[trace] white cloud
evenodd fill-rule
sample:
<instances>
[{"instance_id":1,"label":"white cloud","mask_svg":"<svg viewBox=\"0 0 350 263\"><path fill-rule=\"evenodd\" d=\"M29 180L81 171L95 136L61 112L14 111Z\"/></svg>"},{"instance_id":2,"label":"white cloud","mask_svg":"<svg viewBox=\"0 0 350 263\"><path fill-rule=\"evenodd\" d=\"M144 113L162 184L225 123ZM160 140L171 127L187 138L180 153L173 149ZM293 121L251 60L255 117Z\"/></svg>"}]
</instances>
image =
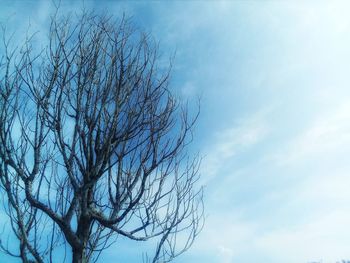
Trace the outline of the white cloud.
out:
<instances>
[{"instance_id":1,"label":"white cloud","mask_svg":"<svg viewBox=\"0 0 350 263\"><path fill-rule=\"evenodd\" d=\"M346 100L333 108L319 109L319 116L314 116L313 122L298 135L284 144L280 145L280 149L272 154L267 156L266 159L270 161L275 161L282 165L289 165L299 162L306 162L310 160L328 156L330 160L333 159L335 154L337 155L345 151L349 151L350 147L350 106Z\"/></svg>"},{"instance_id":2,"label":"white cloud","mask_svg":"<svg viewBox=\"0 0 350 263\"><path fill-rule=\"evenodd\" d=\"M246 250L248 248L251 241L254 237L256 229L256 225L246 222L242 222L238 220L230 213L226 213L224 214L220 214L209 216L206 222L206 226L194 245L192 253L203 253L204 255L209 254L213 261L223 263L229 263L234 262L235 257Z\"/></svg>"},{"instance_id":3,"label":"white cloud","mask_svg":"<svg viewBox=\"0 0 350 263\"><path fill-rule=\"evenodd\" d=\"M204 159L202 163L201 169L203 176L205 182L209 181L218 175L219 170L223 168L229 164L232 157L237 154L248 149L265 138L269 132L269 128L265 120L266 110L263 110L250 117L243 120L222 131L217 132L214 136L214 142L207 144L204 150Z\"/></svg>"},{"instance_id":4,"label":"white cloud","mask_svg":"<svg viewBox=\"0 0 350 263\"><path fill-rule=\"evenodd\" d=\"M185 83L181 89L181 94L183 98L184 96L184 100L185 99L189 98L193 96L198 92L197 88L194 83L193 83L189 81Z\"/></svg>"},{"instance_id":5,"label":"white cloud","mask_svg":"<svg viewBox=\"0 0 350 263\"><path fill-rule=\"evenodd\" d=\"M350 219L350 211L334 211L334 212L314 218L308 222L295 227L284 228L269 232L265 235L255 238L256 246L265 252L265 253L274 257L276 261L279 260L286 263L305 262L315 261L321 259L325 262L334 262L342 258L349 258L350 254L348 248L348 238L350 234L349 228L347 226Z\"/></svg>"}]
</instances>

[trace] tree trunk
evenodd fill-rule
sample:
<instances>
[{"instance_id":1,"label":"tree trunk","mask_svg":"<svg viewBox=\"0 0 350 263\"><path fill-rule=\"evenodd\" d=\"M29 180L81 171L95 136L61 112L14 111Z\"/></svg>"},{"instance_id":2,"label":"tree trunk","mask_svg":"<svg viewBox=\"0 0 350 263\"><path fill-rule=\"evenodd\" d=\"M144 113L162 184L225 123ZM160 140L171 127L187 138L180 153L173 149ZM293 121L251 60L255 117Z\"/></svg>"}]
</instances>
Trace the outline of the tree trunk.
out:
<instances>
[{"instance_id":1,"label":"tree trunk","mask_svg":"<svg viewBox=\"0 0 350 263\"><path fill-rule=\"evenodd\" d=\"M86 258L85 251L86 245L88 241L89 237L89 231L91 223L91 218L84 213L80 217L78 221L78 225L77 229L76 234L81 243L79 247L72 248L72 255L73 253L72 263L87 263L88 261ZM87 210L86 207L85 210Z\"/></svg>"},{"instance_id":2,"label":"tree trunk","mask_svg":"<svg viewBox=\"0 0 350 263\"><path fill-rule=\"evenodd\" d=\"M73 253L72 263L86 263L84 259L83 250L74 249L73 247L72 255Z\"/></svg>"}]
</instances>

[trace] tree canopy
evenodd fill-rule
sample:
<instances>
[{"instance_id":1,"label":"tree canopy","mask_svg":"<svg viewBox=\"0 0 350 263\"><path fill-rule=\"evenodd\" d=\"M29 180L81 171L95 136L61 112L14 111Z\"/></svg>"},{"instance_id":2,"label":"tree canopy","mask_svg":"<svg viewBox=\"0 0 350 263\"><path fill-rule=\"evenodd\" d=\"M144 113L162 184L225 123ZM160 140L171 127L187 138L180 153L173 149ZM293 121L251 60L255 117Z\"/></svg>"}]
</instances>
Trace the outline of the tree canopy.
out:
<instances>
[{"instance_id":1,"label":"tree canopy","mask_svg":"<svg viewBox=\"0 0 350 263\"><path fill-rule=\"evenodd\" d=\"M157 262L169 261L189 248L202 227L203 221L202 189L195 186L198 179L199 158L193 158L186 152L186 146L192 141L192 130L198 115L190 115L185 103L180 103L169 87L170 66L166 67L160 65L157 44L149 34L137 32L125 16L118 20L111 17L85 12L76 16L52 16L47 45L39 51L34 40L36 35L27 37L24 45L14 44L3 29L3 53L0 64L0 183L7 200L4 208L10 220L12 232L19 241L18 251L11 251L3 241L0 248L10 255L19 257L24 262L56 262L60 249L70 249L72 262L95 262L102 251L116 242L118 236L137 241L157 240L153 257L147 257L146 261Z\"/></svg>"}]
</instances>

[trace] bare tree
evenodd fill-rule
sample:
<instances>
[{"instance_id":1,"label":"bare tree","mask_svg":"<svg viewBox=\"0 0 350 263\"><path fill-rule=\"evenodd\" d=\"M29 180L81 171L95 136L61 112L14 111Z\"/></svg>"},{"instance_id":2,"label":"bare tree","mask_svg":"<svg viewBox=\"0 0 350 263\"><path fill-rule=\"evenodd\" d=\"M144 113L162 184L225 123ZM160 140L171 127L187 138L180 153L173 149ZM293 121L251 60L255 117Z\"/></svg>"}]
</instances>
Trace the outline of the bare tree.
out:
<instances>
[{"instance_id":1,"label":"bare tree","mask_svg":"<svg viewBox=\"0 0 350 263\"><path fill-rule=\"evenodd\" d=\"M32 37L28 37L23 46L15 48L3 31L4 52L0 64L0 185L7 198L4 208L9 217L13 233L19 241L18 251L12 251L2 239L1 248L10 255L18 257L24 262L54 262L63 247L71 250L71 257L60 256L56 261L61 262L72 259L72 262L96 262L100 253L115 242L120 237L137 241L157 240L154 255L146 260L152 262L167 262L188 249L201 229L203 222L202 189L194 187L198 179L199 158L189 158L186 147L192 139L192 129L198 114L190 118L186 106L178 102L168 88L170 68L159 67L159 56L157 46L149 35L137 33L125 17L115 22L113 18L84 12L82 15L70 17L52 16L47 46L38 52Z\"/></svg>"}]
</instances>

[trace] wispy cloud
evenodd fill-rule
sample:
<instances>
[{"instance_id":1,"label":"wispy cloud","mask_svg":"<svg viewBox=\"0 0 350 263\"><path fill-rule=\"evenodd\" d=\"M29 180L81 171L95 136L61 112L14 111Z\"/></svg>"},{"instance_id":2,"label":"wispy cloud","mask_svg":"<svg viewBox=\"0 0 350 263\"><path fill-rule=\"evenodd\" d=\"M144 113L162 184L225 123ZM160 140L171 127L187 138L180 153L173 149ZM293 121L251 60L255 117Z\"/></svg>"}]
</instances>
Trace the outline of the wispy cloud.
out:
<instances>
[{"instance_id":1,"label":"wispy cloud","mask_svg":"<svg viewBox=\"0 0 350 263\"><path fill-rule=\"evenodd\" d=\"M278 162L279 164L284 165L300 162L305 162L311 159L315 160L325 155L331 160L335 153L336 155L343 154L344 151L349 151L350 147L350 106L347 99L342 99L342 102L332 108L319 109L319 113L303 131L294 138L281 145L280 150L267 157Z\"/></svg>"},{"instance_id":2,"label":"wispy cloud","mask_svg":"<svg viewBox=\"0 0 350 263\"><path fill-rule=\"evenodd\" d=\"M233 173L222 173L223 170L232 169L232 159L238 155L251 150L269 135L270 129L268 124L265 118L269 111L265 109L238 121L222 131L217 131L212 137L213 141L206 144L205 155L201 169L202 179L206 187L206 203L212 206L213 203L227 203L232 194L228 189ZM217 209L209 208L206 223L203 231L192 249L192 253L202 254L213 261L223 263L231 263L240 254L248 249L250 241L255 235L256 227L255 222L247 222L239 219L239 209L230 210L229 206L225 208L220 205Z\"/></svg>"},{"instance_id":3,"label":"wispy cloud","mask_svg":"<svg viewBox=\"0 0 350 263\"><path fill-rule=\"evenodd\" d=\"M205 181L209 181L219 175L220 170L230 165L230 161L235 155L248 149L263 140L269 134L269 127L264 118L266 114L265 110L257 112L254 116L251 116L234 124L230 127L221 131L218 131L213 135L212 142L206 144L203 153L205 155L201 168L201 172Z\"/></svg>"},{"instance_id":4,"label":"wispy cloud","mask_svg":"<svg viewBox=\"0 0 350 263\"><path fill-rule=\"evenodd\" d=\"M211 216L207 219L205 228L192 249L192 253L203 254L206 258L210 257L213 262L228 263L235 262L235 258L241 254L247 252L251 242L254 238L257 226L253 223L239 221L235 216L230 213L226 213L225 215L221 214Z\"/></svg>"},{"instance_id":5,"label":"wispy cloud","mask_svg":"<svg viewBox=\"0 0 350 263\"><path fill-rule=\"evenodd\" d=\"M348 238L350 232L346 226L347 226L350 219L350 212L342 211L338 210L318 217L308 222L295 227L283 228L276 230L255 239L257 248L261 249L266 255L273 255L275 260L272 262L284 262L288 263L303 262L309 262L322 259L322 262L334 262L342 258L349 258L350 254L348 248Z\"/></svg>"}]
</instances>

